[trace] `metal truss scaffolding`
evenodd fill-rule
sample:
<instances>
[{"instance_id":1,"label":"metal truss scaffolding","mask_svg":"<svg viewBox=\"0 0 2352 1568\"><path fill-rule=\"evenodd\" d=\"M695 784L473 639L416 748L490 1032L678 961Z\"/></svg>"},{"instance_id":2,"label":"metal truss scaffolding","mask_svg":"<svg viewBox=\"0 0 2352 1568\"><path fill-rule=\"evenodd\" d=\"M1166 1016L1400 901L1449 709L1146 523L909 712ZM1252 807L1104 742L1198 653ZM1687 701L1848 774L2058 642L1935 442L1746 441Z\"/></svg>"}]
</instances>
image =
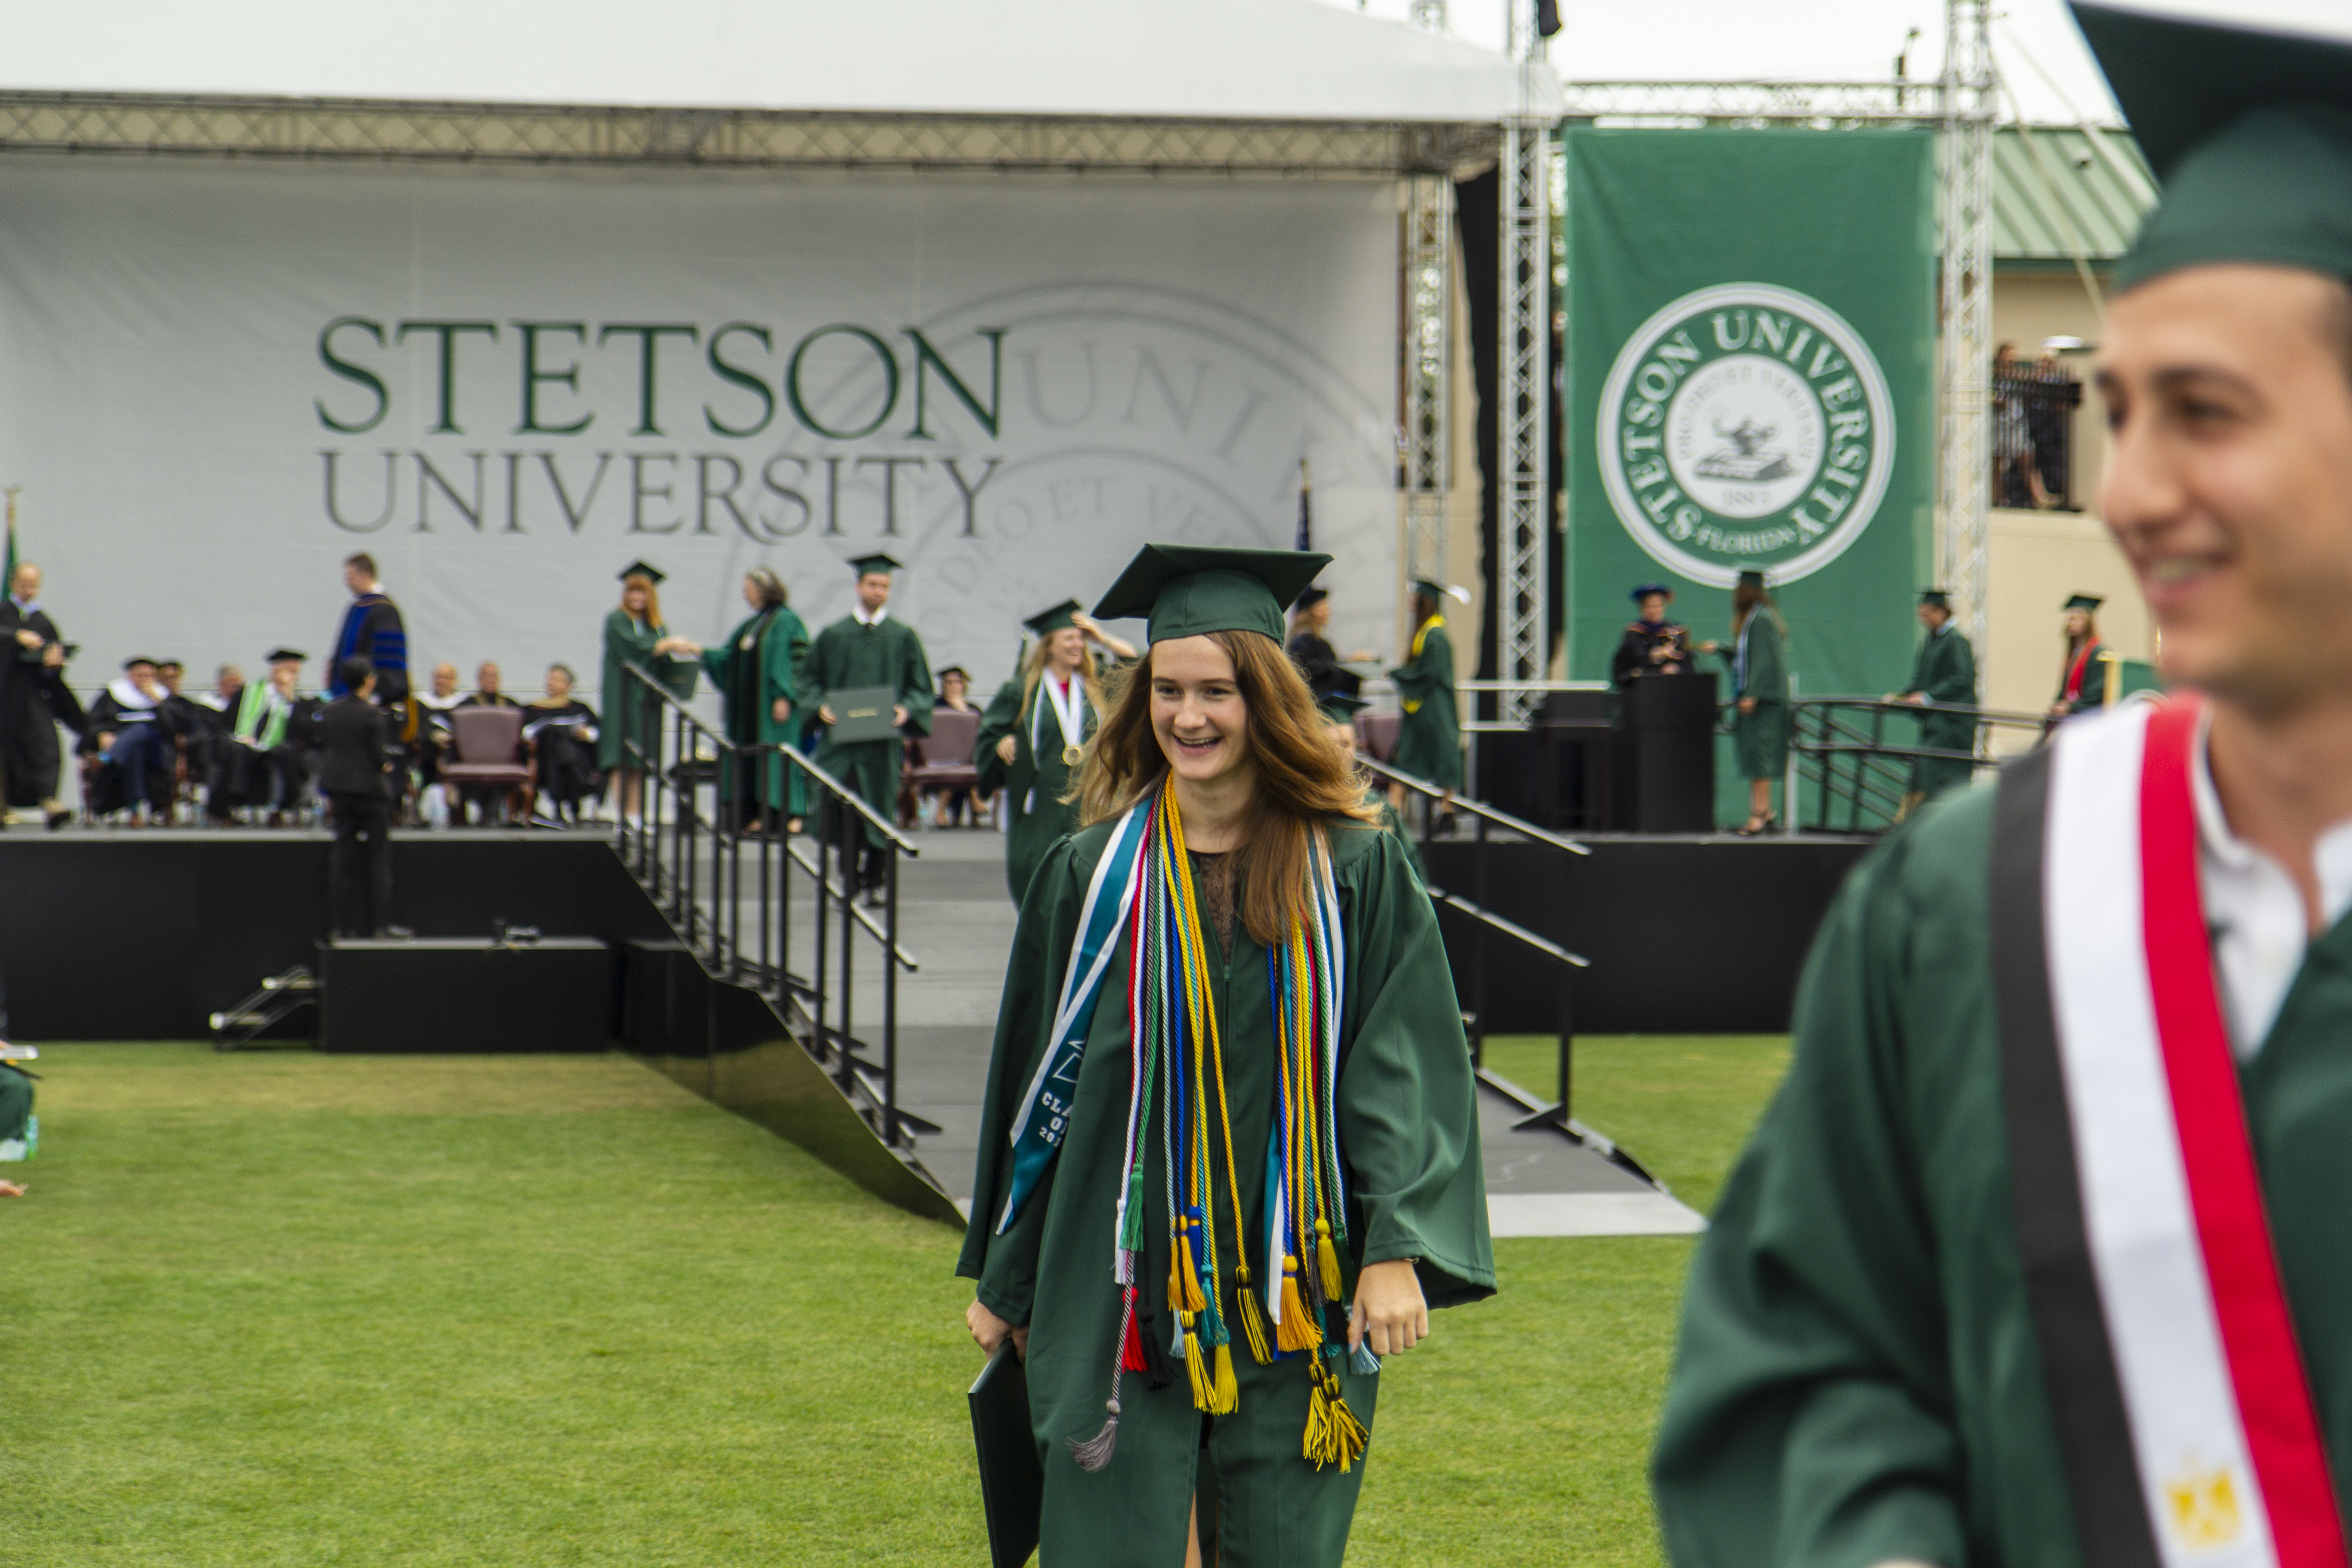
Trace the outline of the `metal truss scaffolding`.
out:
<instances>
[{"instance_id":1,"label":"metal truss scaffolding","mask_svg":"<svg viewBox=\"0 0 2352 1568\"><path fill-rule=\"evenodd\" d=\"M1498 546L1496 619L1499 674L1506 686L1500 718L1508 722L1526 722L1540 697L1533 686L1548 677L1549 560L1554 525L1549 479L1551 416L1549 357L1551 253L1549 211L1555 125L1549 120L1522 115L1504 121L1499 163L1498 411ZM1541 56L1533 0L1513 0L1510 48L1522 71L1522 104L1534 101L1527 77Z\"/></svg>"},{"instance_id":2,"label":"metal truss scaffolding","mask_svg":"<svg viewBox=\"0 0 2352 1568\"><path fill-rule=\"evenodd\" d=\"M1939 417L1938 561L1944 586L1952 593L1979 658L1986 646L1989 576L1990 297L1991 138L1998 89L1990 38L1990 0L1947 0L1946 59L1940 86L1942 244Z\"/></svg>"},{"instance_id":3,"label":"metal truss scaffolding","mask_svg":"<svg viewBox=\"0 0 2352 1568\"><path fill-rule=\"evenodd\" d=\"M1494 125L838 113L0 91L0 153L110 153L283 159L669 165L773 169L1024 170L1391 178L1425 171L1465 171L1494 156Z\"/></svg>"},{"instance_id":4,"label":"metal truss scaffolding","mask_svg":"<svg viewBox=\"0 0 2352 1568\"><path fill-rule=\"evenodd\" d=\"M1447 510L1451 484L1449 388L1452 368L1452 248L1454 184L1450 175L1421 175L1411 179L1406 216L1403 449L1407 577L1444 580L1448 552Z\"/></svg>"}]
</instances>

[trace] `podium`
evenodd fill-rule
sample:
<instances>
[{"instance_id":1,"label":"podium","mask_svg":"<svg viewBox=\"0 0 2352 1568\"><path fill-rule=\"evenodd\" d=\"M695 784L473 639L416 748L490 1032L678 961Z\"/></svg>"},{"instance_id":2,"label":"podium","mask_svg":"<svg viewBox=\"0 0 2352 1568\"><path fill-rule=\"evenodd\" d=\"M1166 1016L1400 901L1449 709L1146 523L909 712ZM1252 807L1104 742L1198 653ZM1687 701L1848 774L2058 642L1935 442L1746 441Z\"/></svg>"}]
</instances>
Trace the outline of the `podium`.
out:
<instances>
[{"instance_id":1,"label":"podium","mask_svg":"<svg viewBox=\"0 0 2352 1568\"><path fill-rule=\"evenodd\" d=\"M1643 833L1704 833L1715 830L1715 770L1718 673L1708 670L1685 675L1652 675L1631 679L1620 692L1617 711L1618 823L1622 829Z\"/></svg>"}]
</instances>

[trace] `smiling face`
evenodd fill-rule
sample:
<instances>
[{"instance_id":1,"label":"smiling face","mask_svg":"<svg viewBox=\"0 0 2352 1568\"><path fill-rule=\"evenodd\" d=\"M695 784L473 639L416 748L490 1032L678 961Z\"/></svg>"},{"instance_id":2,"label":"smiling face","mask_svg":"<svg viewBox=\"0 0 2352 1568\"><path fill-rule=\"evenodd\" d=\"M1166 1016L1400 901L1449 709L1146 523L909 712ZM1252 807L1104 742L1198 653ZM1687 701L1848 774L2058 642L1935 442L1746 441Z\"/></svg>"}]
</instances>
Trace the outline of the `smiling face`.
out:
<instances>
[{"instance_id":1,"label":"smiling face","mask_svg":"<svg viewBox=\"0 0 2352 1568\"><path fill-rule=\"evenodd\" d=\"M2102 495L2105 521L2129 560L2161 633L2161 674L2263 713L2285 713L2352 687L2352 384L2345 359L2352 299L2342 283L2294 268L2235 264L2187 268L2136 287L2114 300L2099 378L2114 440Z\"/></svg>"},{"instance_id":2,"label":"smiling face","mask_svg":"<svg viewBox=\"0 0 2352 1568\"><path fill-rule=\"evenodd\" d=\"M1150 649L1150 720L1160 751L1178 777L1196 785L1222 782L1240 770L1255 768L1248 748L1248 709L1239 689L1233 659L1216 641L1204 635L1156 643Z\"/></svg>"},{"instance_id":3,"label":"smiling face","mask_svg":"<svg viewBox=\"0 0 2352 1568\"><path fill-rule=\"evenodd\" d=\"M644 619L648 601L648 592L643 584L632 583L624 586L621 602L624 611L634 617Z\"/></svg>"},{"instance_id":4,"label":"smiling face","mask_svg":"<svg viewBox=\"0 0 2352 1568\"><path fill-rule=\"evenodd\" d=\"M1047 667L1065 677L1077 669L1083 658L1086 647L1085 634L1074 627L1065 627L1046 635L1045 641Z\"/></svg>"}]
</instances>

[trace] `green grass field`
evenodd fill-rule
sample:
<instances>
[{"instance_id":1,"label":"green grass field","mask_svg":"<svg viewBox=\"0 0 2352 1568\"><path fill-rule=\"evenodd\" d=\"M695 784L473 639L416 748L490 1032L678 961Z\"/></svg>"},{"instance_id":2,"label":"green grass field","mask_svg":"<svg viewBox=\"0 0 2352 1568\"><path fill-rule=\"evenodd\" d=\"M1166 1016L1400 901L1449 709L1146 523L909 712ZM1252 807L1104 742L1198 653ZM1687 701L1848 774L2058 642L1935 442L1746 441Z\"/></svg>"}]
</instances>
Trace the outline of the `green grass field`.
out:
<instances>
[{"instance_id":1,"label":"green grass field","mask_svg":"<svg viewBox=\"0 0 2352 1568\"><path fill-rule=\"evenodd\" d=\"M0 1207L0 1564L46 1568L312 1565L976 1564L985 1558L961 1393L979 1364L960 1321L970 1288L950 1277L956 1237L877 1203L787 1144L695 1099L628 1058L355 1058L148 1045L59 1045L43 1061L41 1158L11 1170L32 1192ZM1687 1239L1502 1241L1498 1298L1439 1318L1436 1336L1387 1379L1352 1560L1382 1564L1647 1564L1657 1560L1642 1465L1665 1373ZM1704 1208L1786 1060L1780 1040L1591 1040L1579 1047L1579 1116L1625 1142L1691 1204ZM1549 1081L1546 1047L1493 1041L1489 1064L1525 1083Z\"/></svg>"}]
</instances>

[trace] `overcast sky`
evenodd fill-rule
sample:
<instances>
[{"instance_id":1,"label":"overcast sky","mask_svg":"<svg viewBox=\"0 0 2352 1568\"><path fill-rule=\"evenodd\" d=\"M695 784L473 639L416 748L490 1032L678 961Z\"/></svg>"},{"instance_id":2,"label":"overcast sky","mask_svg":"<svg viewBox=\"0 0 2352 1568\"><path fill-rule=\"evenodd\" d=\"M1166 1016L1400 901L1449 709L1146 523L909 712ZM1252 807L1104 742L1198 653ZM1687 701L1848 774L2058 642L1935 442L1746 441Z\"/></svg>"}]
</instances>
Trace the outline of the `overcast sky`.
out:
<instances>
[{"instance_id":1,"label":"overcast sky","mask_svg":"<svg viewBox=\"0 0 2352 1568\"><path fill-rule=\"evenodd\" d=\"M1646 79L1888 80L1909 28L1919 29L1908 63L1913 79L1932 78L1941 69L1943 0L1671 0L1630 5L1622 0L1559 0L1564 30L1549 41L1549 59L1563 80ZM1994 47L2002 79L2027 120L2071 123L2081 116L2112 123L2120 117L2061 0L2008 0L1996 11ZM1464 39L1500 49L1508 0L1450 0L1449 25ZM1408 0L1325 0L1341 6L1402 21L1408 15Z\"/></svg>"}]
</instances>

